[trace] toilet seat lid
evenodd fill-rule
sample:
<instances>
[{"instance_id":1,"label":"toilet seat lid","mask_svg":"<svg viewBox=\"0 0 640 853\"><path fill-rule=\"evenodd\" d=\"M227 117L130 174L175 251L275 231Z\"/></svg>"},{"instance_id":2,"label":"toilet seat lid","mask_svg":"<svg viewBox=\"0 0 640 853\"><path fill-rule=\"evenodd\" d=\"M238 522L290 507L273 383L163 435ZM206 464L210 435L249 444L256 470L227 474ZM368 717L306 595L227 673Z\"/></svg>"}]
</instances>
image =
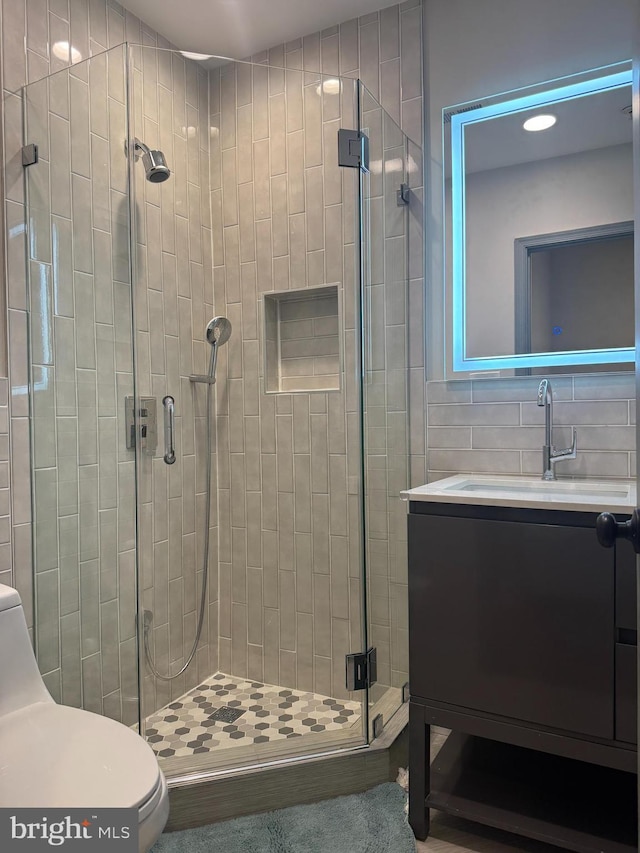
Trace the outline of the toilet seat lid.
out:
<instances>
[{"instance_id":1,"label":"toilet seat lid","mask_svg":"<svg viewBox=\"0 0 640 853\"><path fill-rule=\"evenodd\" d=\"M115 721L90 712L49 702L39 702L0 718L0 806L21 807L100 807L139 808L155 794L160 781L160 769L151 747L134 731Z\"/></svg>"}]
</instances>

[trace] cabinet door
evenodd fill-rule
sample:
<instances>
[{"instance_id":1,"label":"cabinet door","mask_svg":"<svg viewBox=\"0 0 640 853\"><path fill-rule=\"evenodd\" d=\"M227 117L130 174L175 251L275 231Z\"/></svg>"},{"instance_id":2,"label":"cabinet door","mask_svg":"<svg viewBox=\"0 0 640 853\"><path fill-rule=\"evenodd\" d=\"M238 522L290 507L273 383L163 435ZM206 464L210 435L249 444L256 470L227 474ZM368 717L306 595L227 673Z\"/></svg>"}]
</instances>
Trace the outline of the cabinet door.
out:
<instances>
[{"instance_id":1,"label":"cabinet door","mask_svg":"<svg viewBox=\"0 0 640 853\"><path fill-rule=\"evenodd\" d=\"M464 518L409 515L410 682L412 695L544 726L608 739L613 737L614 653L614 574L613 551L599 547L593 529Z\"/></svg>"},{"instance_id":2,"label":"cabinet door","mask_svg":"<svg viewBox=\"0 0 640 853\"><path fill-rule=\"evenodd\" d=\"M636 555L630 542L618 540L615 546L616 576L616 616L615 623L616 627L633 631L637 630L636 621Z\"/></svg>"}]
</instances>

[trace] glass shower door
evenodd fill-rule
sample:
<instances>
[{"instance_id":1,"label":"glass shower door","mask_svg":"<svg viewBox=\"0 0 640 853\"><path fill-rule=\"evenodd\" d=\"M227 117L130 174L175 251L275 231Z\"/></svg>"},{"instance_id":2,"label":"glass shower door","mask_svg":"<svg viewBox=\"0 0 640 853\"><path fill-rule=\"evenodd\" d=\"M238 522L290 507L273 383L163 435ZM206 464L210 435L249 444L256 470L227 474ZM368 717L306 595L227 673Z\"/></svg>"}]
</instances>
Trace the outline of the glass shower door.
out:
<instances>
[{"instance_id":1,"label":"glass shower door","mask_svg":"<svg viewBox=\"0 0 640 853\"><path fill-rule=\"evenodd\" d=\"M422 262L419 220L421 177L419 151L365 87L361 86L361 125L369 138L370 170L362 179L363 213L363 410L365 545L367 570L369 643L377 649L377 681L371 690L370 737L379 732L407 698L408 670L407 556L406 507L399 493L409 487L410 465L409 427L410 423L409 354L410 321L409 306L410 277L420 285ZM410 234L415 242L410 246Z\"/></svg>"},{"instance_id":2,"label":"glass shower door","mask_svg":"<svg viewBox=\"0 0 640 853\"><path fill-rule=\"evenodd\" d=\"M125 50L119 46L24 88L24 143L37 145L37 161L25 168L28 246L29 398L31 458L34 585L34 629L37 660L47 686L56 701L103 714L130 725L137 723L139 702L136 621L135 447L127 447L123 400L133 392L127 160L124 145L127 136Z\"/></svg>"}]
</instances>

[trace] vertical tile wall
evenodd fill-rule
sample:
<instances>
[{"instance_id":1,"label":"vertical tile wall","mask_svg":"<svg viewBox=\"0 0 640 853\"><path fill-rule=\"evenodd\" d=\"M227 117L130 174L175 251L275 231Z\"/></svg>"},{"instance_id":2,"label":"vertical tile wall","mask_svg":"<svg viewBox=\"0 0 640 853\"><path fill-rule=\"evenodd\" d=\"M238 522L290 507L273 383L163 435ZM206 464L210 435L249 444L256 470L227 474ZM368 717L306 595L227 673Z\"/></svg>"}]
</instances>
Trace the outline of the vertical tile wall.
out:
<instances>
[{"instance_id":1,"label":"vertical tile wall","mask_svg":"<svg viewBox=\"0 0 640 853\"><path fill-rule=\"evenodd\" d=\"M57 57L52 47L59 41L71 41L83 58L93 54L90 69L84 62L32 89L32 124L40 114L41 176L42 204L33 205L43 233L54 234L55 256L44 256L31 271L36 295L52 299L51 331L62 346L59 352L36 354L37 371L52 378L56 370L56 398L38 393L34 421L41 510L59 518L46 528L60 564L37 574L42 612L39 651L47 682L55 698L131 722L136 714L134 614L134 473L132 452L122 450L124 427L120 420L124 395L131 390L131 349L127 239L119 255L111 241L126 226L127 204L123 175L124 105L124 53L108 67L103 50L126 41L168 48L168 44L115 2L77 0L16 2L4 0L2 16L5 208L8 232L7 278L8 282L11 408L11 514L0 494L0 565L7 581L11 564L4 552L13 546L13 580L21 591L29 624L33 625L29 445L23 173L20 160L22 137L20 86L69 66L68 57ZM136 256L143 285L137 310L142 391L163 394L164 370L155 358L165 344L170 379L180 381L204 357L185 326L181 370L173 372L177 347L177 304L191 308L193 289L195 322L203 322L211 301L210 237L195 238L199 249L190 250L183 234L190 221L207 228L208 194L194 205L202 187L208 186L207 140L207 79L194 63L179 60L169 71L154 55L150 62L136 65L138 134L154 146L158 141L174 159L175 183L162 196L138 190L140 243ZM185 536L179 535L180 472L167 485L165 473L152 479L159 512L152 522L158 531L173 499L172 525L143 539L145 563L145 605L154 610L159 668L166 665L162 639L168 632L168 582L185 612L171 611L171 660L175 669L194 618L194 591L188 587L198 553L190 517L203 511L201 476L198 499L187 502ZM185 485L195 497L195 464L193 454L186 465ZM155 598L148 570L156 550L159 586ZM210 668L207 630L198 659L201 670ZM202 447L202 402L196 399L196 430ZM187 139L194 128L199 134L195 156L188 155ZM0 419L0 465L9 433ZM47 425L57 422L58 448L47 437ZM195 442L192 410L185 404L187 417L191 417L191 447ZM146 698L151 705L157 700L148 688ZM148 491L142 517L148 521ZM181 398L172 380L169 392ZM11 517L12 537L4 531Z\"/></svg>"},{"instance_id":2,"label":"vertical tile wall","mask_svg":"<svg viewBox=\"0 0 640 853\"><path fill-rule=\"evenodd\" d=\"M0 583L11 584L13 576L12 571L11 546L9 471L9 415L8 380L0 378Z\"/></svg>"},{"instance_id":3,"label":"vertical tile wall","mask_svg":"<svg viewBox=\"0 0 640 853\"><path fill-rule=\"evenodd\" d=\"M71 57L52 51L57 42L72 42L83 59L120 44L126 39L139 43L142 38L142 23L116 2L76 0L3 0L0 11L2 59L4 209L7 233L6 271L8 318L11 468L11 537L13 580L22 593L28 624L33 622L31 603L32 576L28 406L27 390L27 365L26 298L23 170L21 164L22 126L20 87L35 81L71 65Z\"/></svg>"},{"instance_id":4,"label":"vertical tile wall","mask_svg":"<svg viewBox=\"0 0 640 853\"><path fill-rule=\"evenodd\" d=\"M36 646L39 664L54 699L133 723L137 714L137 670L135 628L134 454L124 448L124 419L120 398L133 389L132 372L127 167L123 146L125 135L125 50L121 46L28 86L25 92L26 133L39 145L39 160L26 172L29 207L30 334L32 357L32 421L35 538Z\"/></svg>"},{"instance_id":5,"label":"vertical tile wall","mask_svg":"<svg viewBox=\"0 0 640 853\"><path fill-rule=\"evenodd\" d=\"M2 38L3 76L5 211L9 236L7 262L10 368L10 407L0 405L0 416L4 409L11 417L11 429L3 433L4 423L0 418L0 439L7 445L11 435L11 510L4 506L8 501L8 449L0 447L0 493L5 492L5 498L0 505L0 523L11 529L11 536L0 527L0 549L3 553L0 570L8 581L11 564L8 558L9 545L12 551L12 561L15 571L12 578L23 594L28 621L32 624L31 600L32 570L30 521L28 401L26 395L26 294L24 264L24 250L22 169L20 164L21 130L20 99L16 93L25 82L37 80L70 64L70 57L56 57L52 51L53 43L71 40L84 57L98 53L127 39L132 42L163 46L168 45L150 29L112 0L33 0L26 1L2 0ZM414 139L421 142L422 128L422 115L420 23L421 0L409 0L402 4L325 31L286 46L275 48L259 59L295 69L295 62L304 61L303 68L320 69L325 73L361 76L374 94L380 98L385 107ZM151 327L163 329L167 352L177 345L184 360L180 365L181 407L185 405L185 379L190 369L202 369L205 357L197 330L199 318L192 316L192 325L185 335L176 335L165 305L165 299L173 300L173 264L175 259L177 285L178 321L186 324L192 293L185 288L194 288L193 302L199 304L201 288L204 314L207 319L210 302L207 296L207 260L183 253L185 221L197 222L197 192L192 187L201 187L200 176L194 177L199 168L194 157L187 155L187 204L191 202L188 218L178 207L178 181L172 192L174 197L165 204L164 198L139 196L145 200L139 211L146 222L149 208L160 208L160 243L161 254L151 252L147 257L146 236L141 239L137 254L148 273L148 264L150 255L152 273L158 271L154 265L160 257L163 265L160 277L146 287L141 306L136 306L140 321L138 333L147 344L148 366L142 365L152 389L160 394L167 375L162 369L152 366L153 352L159 353L159 336L152 340ZM174 137L156 126L153 107L146 107L136 113L143 118L143 136L150 140L160 134L160 143L165 149L175 145L174 155L177 171L184 153L183 128L200 127L200 133L205 124L186 121L178 127L173 106ZM154 542L158 534L152 531L150 539L146 530L160 530L162 519L158 517L145 525L145 554L150 554L158 546L159 552L164 553L165 543L168 550L169 571L162 574L162 587L179 585L174 574L178 548L177 513L168 513L174 526L167 533L167 539ZM326 436L333 449L342 442L341 431L334 432L335 413L328 401L324 411L311 411L315 404L321 409L322 403L313 403L310 397L309 429L326 429ZM148 478L148 485L162 493L165 486L169 508L177 505L182 499L179 475L164 475ZM158 662L162 664L164 654L176 666L180 644L176 639L171 653L166 636L168 621L162 621L153 640L160 640ZM418 404L412 408L416 412L412 426L412 449L417 455L416 469L420 469L424 430L421 426L422 406ZM169 95L175 85L175 71L171 72L171 79L158 68L159 82L157 109L167 114ZM422 353L421 330L416 324L411 338L412 368L416 377L422 370ZM283 648L281 673L280 661L270 671L274 677L293 670L293 656L291 648ZM278 423L295 420L299 424L299 404L292 400L290 413L285 406L277 410ZM347 646L346 623L343 601L337 594L336 630L341 632ZM309 244L312 253L310 282L321 279L319 262L323 252ZM340 479L345 476L338 453L332 453L328 476ZM409 299L413 307L412 318L422 303L417 278L412 281ZM155 601L150 586L147 566L145 605L164 613L162 601ZM184 525L184 515L191 517L192 507L183 508L182 552L186 547L188 556L193 536ZM330 684L332 662L329 648L325 642L323 660L325 688ZM260 260L261 238L266 237L265 226L256 218L256 258ZM246 657L256 661L255 629L251 627ZM244 306L250 311L251 275L243 280ZM291 493L285 493L281 501L282 512L292 518ZM197 424L202 439L202 402L196 390ZM290 174L289 193L301 197L301 187ZM209 666L215 667L214 628L212 623ZM175 250L172 250L170 220L173 203L175 218ZM215 273L219 294L225 272L217 262ZM339 554L342 538L334 543L336 564L344 564L344 557ZM412 382L412 394L423 400L422 383ZM199 109L201 104L186 97L186 111ZM188 366L188 342L194 341L193 364ZM248 571L247 579L254 591L257 586L255 572ZM226 654L229 661L230 637L221 630L223 648L227 639ZM270 289L258 281L264 267L258 263L255 282L263 289ZM123 352L126 341L115 339L115 354ZM202 479L198 483L198 511L202 512ZM308 540L302 535L297 546L302 553L308 546ZM265 621L264 634L275 634L275 625ZM247 359L251 359L251 348L257 342L254 338L247 340ZM248 489L246 507L255 507L255 498ZM182 589L185 603L193 600L192 590ZM247 199L246 188L238 194L242 210ZM163 695L159 697L148 695L149 704L154 704L167 698ZM318 190L316 169L316 185L311 174L308 191ZM236 623L241 625L243 616L241 609L235 608ZM156 228L158 215L151 210L152 228ZM216 311L220 314L226 303L216 300ZM310 626L309 620L301 627L301 640ZM200 228L206 228L201 219L207 215L203 207L200 213ZM226 619L225 604L220 604L221 620ZM284 267L284 261L275 259L274 263L281 271ZM107 714L116 702L107 702L104 709ZM228 557L226 546L221 544L221 557ZM222 195L213 191L212 197L213 205ZM259 177L260 162L256 157L256 181ZM150 322L160 316L162 311L160 327ZM220 412L224 414L225 400L219 400ZM189 235L189 241L198 241L193 230ZM205 146L200 142L198 146L200 159ZM251 457L247 453L246 464L250 472ZM273 594L265 587L266 600L276 603L267 597ZM244 653L240 652L239 667L243 666ZM198 276L201 262L203 279L201 284ZM224 502L227 497L223 487L220 494ZM291 225L301 224L302 217L298 217ZM150 503L145 501L147 522ZM235 545L242 553L242 544L236 540ZM51 675L51 681L54 686L58 675ZM192 465L193 454L187 454L190 460L186 465ZM212 168L215 175L215 145ZM293 226L290 236L299 236ZM215 502L211 517L217 517ZM98 512L112 513L111 507ZM144 65L136 69L144 75ZM270 545L272 554L274 545L272 535ZM219 247L214 238L214 251ZM274 428L277 414L273 411ZM247 439L252 440L252 433L248 432ZM223 469L221 482L224 487L224 473ZM245 120L250 110L244 110ZM324 580L318 579L318 589ZM221 589L226 581L221 578ZM146 319L150 328L144 328ZM355 494L348 499L353 503ZM214 577L212 591L216 589ZM162 290L157 284L162 280ZM245 277L248 268L243 267ZM192 475L183 473L183 478ZM290 647L294 641L287 641ZM295 141L300 142L300 134ZM95 707L99 705L97 697Z\"/></svg>"},{"instance_id":6,"label":"vertical tile wall","mask_svg":"<svg viewBox=\"0 0 640 853\"><path fill-rule=\"evenodd\" d=\"M217 389L220 615L219 661L221 670L277 684L334 695L344 695L344 654L360 644L359 510L357 484L358 423L355 372L356 177L353 170L341 170L337 163L337 129L355 124L356 81L347 81L341 92L324 93L318 71L320 36L310 41L318 52L305 60L301 41L258 58L287 66L287 71L260 65L229 64L211 77L212 183L215 306L233 322L234 334L220 354L220 379ZM340 391L270 395L263 392L261 373L262 311L257 311L261 293L337 283L344 308L343 369ZM348 471L348 446L353 464Z\"/></svg>"},{"instance_id":7,"label":"vertical tile wall","mask_svg":"<svg viewBox=\"0 0 640 853\"><path fill-rule=\"evenodd\" d=\"M194 642L203 576L206 472L206 385L189 383L189 375L206 373L210 351L205 339L205 326L213 314L213 274L209 182L208 75L201 65L171 50L158 50L149 34L144 33L145 47L131 47L133 86L133 136L164 153L172 173L168 181L157 184L146 181L142 161L135 166L136 373L139 395L155 397L158 409L158 447L153 455L143 451L140 456L140 508L139 551L142 574L144 607L154 613L150 644L156 668L163 674L180 670ZM208 589L204 623L196 659L183 675L169 682L154 678L144 659L144 716L184 693L217 669L217 523L215 452L213 456ZM169 467L164 461L163 399L167 394L175 398L176 462ZM212 427L215 436L215 412L212 404Z\"/></svg>"},{"instance_id":8,"label":"vertical tile wall","mask_svg":"<svg viewBox=\"0 0 640 853\"><path fill-rule=\"evenodd\" d=\"M220 667L236 674L336 695L344 694L344 653L360 648L359 447L355 349L354 174L335 169L336 130L356 120L344 85L341 104L316 73L360 77L396 120L421 142L421 3L409 2L280 46L251 59L286 68L286 72L233 64L211 74L212 177L215 305L232 319L235 331L220 366L226 381L217 388L220 552ZM264 396L257 374L261 334L255 311L256 295L273 290L333 283L342 284L344 307L344 392ZM397 499L386 493L386 472L381 504L370 513L373 549L379 554L384 539L384 559L378 561L375 594L374 634L379 645L381 681L387 685L407 680L402 652L392 670L391 645L404 645L406 599L392 593L394 567L402 565L403 545L389 544L398 526ZM384 192L381 178L371 196L376 283L397 286L407 268L402 251L398 257L392 228L385 242L385 211L396 205L395 186ZM415 245L410 267L415 281L400 294L401 312L421 310L421 238ZM394 142L383 143L381 111L375 116L372 101L370 119L377 122L380 169L392 163ZM416 322L410 331L416 374L422 366L422 325ZM412 219L421 203L421 163L414 161ZM413 424L415 444L424 462L424 422L418 417ZM394 342L404 366L409 340L404 329ZM397 451L406 467L406 429ZM415 383L421 413L424 397L421 383ZM385 409L384 378L378 408Z\"/></svg>"}]
</instances>

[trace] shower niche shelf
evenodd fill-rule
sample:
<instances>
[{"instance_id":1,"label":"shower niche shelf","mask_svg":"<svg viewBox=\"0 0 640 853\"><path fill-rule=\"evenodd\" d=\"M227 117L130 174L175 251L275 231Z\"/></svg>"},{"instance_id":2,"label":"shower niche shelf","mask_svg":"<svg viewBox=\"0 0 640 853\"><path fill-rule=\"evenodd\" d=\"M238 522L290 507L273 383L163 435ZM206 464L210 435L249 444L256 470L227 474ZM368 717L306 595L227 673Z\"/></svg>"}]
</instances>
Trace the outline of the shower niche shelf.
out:
<instances>
[{"instance_id":1,"label":"shower niche shelf","mask_svg":"<svg viewBox=\"0 0 640 853\"><path fill-rule=\"evenodd\" d=\"M323 391L339 391L341 387L341 313L339 284L330 284L317 287L266 293L263 298L265 393L281 393Z\"/></svg>"}]
</instances>

